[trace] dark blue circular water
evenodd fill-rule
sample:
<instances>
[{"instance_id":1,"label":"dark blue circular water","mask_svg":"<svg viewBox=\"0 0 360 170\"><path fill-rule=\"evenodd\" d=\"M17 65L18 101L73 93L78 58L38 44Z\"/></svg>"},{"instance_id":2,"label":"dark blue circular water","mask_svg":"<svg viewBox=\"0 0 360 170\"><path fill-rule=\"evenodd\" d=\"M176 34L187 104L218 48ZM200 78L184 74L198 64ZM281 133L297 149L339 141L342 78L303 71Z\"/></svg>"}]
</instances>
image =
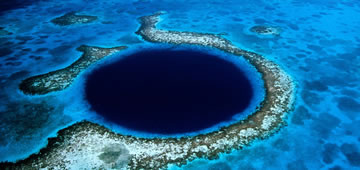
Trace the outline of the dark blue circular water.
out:
<instances>
[{"instance_id":1,"label":"dark blue circular water","mask_svg":"<svg viewBox=\"0 0 360 170\"><path fill-rule=\"evenodd\" d=\"M92 109L109 121L132 130L151 133L168 134L184 133L197 131L208 128L224 121L230 121L234 115L241 112L248 107L253 95L253 91L250 82L244 73L232 63L216 56L196 51L184 51L165 49L163 50L149 50L135 53L119 61L103 66L89 74L87 79L85 91L87 100L91 106Z\"/></svg>"}]
</instances>

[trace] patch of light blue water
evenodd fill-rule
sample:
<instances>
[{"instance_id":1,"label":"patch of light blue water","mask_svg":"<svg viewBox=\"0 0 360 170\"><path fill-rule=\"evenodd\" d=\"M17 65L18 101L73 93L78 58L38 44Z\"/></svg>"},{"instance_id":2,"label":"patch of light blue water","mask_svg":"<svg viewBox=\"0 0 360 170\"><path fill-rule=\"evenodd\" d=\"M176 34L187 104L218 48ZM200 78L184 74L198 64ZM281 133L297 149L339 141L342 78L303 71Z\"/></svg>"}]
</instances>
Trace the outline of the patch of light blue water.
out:
<instances>
[{"instance_id":1,"label":"patch of light blue water","mask_svg":"<svg viewBox=\"0 0 360 170\"><path fill-rule=\"evenodd\" d=\"M291 75L297 80L298 93L294 112L289 117L289 126L285 127L276 135L264 141L255 142L252 146L240 151L235 151L230 154L221 155L220 159L215 161L197 160L181 168L182 169L265 169L322 169L335 168L354 169L359 168L359 137L356 128L359 124L359 117L360 101L349 94L344 94L345 89L359 90L360 77L352 74L360 71L358 65L360 56L358 39L359 19L348 15L359 15L359 8L345 4L337 3L335 7L327 8L303 1L306 3L294 6L293 2L281 4L278 11L273 13L284 13L284 16L266 16L267 19L279 22L285 29L278 42L270 39L263 39L252 36L252 39L242 31L232 35L239 35L240 39L233 38L237 43L246 44L246 48L259 50L255 47L259 44L263 54L276 61ZM264 16L264 11L259 6L258 13L246 16L250 19ZM295 18L299 19L297 27L289 25ZM328 16L320 15L320 19L317 15L323 11L333 14ZM337 18L344 18L344 23L339 23ZM269 41L273 41L273 46L265 46Z\"/></svg>"}]
</instances>

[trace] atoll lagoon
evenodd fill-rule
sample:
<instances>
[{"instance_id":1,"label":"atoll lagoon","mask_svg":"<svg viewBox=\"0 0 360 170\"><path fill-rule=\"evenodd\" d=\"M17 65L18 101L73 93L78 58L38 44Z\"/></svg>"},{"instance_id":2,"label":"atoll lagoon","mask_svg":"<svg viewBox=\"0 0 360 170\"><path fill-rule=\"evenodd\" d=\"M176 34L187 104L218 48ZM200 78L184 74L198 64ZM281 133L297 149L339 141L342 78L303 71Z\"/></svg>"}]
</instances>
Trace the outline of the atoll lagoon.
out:
<instances>
[{"instance_id":1,"label":"atoll lagoon","mask_svg":"<svg viewBox=\"0 0 360 170\"><path fill-rule=\"evenodd\" d=\"M201 2L193 1L92 1L58 1L0 2L0 169L168 169L172 170L227 169L360 169L360 135L357 130L360 109L359 89L360 38L357 34L359 19L350 16L359 15L360 7L357 2L319 2L290 0L282 2L208 1Z\"/></svg>"}]
</instances>

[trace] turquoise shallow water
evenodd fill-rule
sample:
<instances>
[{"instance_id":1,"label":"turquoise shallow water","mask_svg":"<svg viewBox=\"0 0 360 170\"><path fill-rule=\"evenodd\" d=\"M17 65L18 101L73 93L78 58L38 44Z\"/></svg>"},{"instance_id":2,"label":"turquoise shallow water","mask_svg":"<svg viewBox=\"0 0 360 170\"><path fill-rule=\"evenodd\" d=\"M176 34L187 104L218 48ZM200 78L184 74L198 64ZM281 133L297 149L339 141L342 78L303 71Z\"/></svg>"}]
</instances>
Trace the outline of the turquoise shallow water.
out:
<instances>
[{"instance_id":1,"label":"turquoise shallow water","mask_svg":"<svg viewBox=\"0 0 360 170\"><path fill-rule=\"evenodd\" d=\"M95 113L89 113L87 104L81 99L83 78L79 78L74 85L65 91L52 93L48 95L31 97L22 95L17 87L20 81L29 76L46 72L67 66L77 59L81 54L73 49L83 44L107 47L126 45L133 47L123 54L113 56L102 63L110 62L134 50L149 48L155 45L143 41L133 33L140 27L136 18L159 11L167 11L158 28L182 31L207 32L221 34L239 47L259 53L276 62L296 81L297 89L295 107L287 121L288 125L275 135L265 140L258 141L245 149L222 155L219 160L195 160L180 169L348 169L360 169L360 132L356 129L360 127L360 19L360 3L356 1L315 0L253 1L248 0L230 1L130 1L123 2L109 1L49 1L34 2L21 9L15 9L3 12L0 17L0 26L15 34L0 37L0 104L0 161L13 160L25 157L46 145L47 136L54 136L57 130L84 118L104 123ZM64 27L53 25L50 20L71 11L79 11L79 14L94 15L100 17L94 23ZM253 25L264 25L279 26L282 30L281 36L259 36L248 31ZM122 132L127 131L112 125L107 126Z\"/></svg>"}]
</instances>

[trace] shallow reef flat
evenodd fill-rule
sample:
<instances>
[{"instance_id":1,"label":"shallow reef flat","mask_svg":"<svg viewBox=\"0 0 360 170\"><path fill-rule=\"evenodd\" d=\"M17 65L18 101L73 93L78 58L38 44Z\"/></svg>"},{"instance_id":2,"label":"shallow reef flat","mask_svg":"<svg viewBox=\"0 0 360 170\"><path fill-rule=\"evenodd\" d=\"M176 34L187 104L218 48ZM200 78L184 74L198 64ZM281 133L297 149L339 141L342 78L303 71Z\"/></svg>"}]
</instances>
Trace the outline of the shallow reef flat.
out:
<instances>
[{"instance_id":1,"label":"shallow reef flat","mask_svg":"<svg viewBox=\"0 0 360 170\"><path fill-rule=\"evenodd\" d=\"M50 92L63 90L71 85L75 78L84 70L94 63L105 57L127 48L126 46L122 46L110 48L105 48L90 46L83 45L79 47L78 46L77 50L84 53L79 59L69 66L65 68L44 74L31 77L26 79L21 82L19 86L20 90L26 94L39 95L46 94Z\"/></svg>"},{"instance_id":2,"label":"shallow reef flat","mask_svg":"<svg viewBox=\"0 0 360 170\"><path fill-rule=\"evenodd\" d=\"M90 23L96 20L97 20L98 17L96 16L81 15L77 15L76 12L69 12L62 16L56 18L50 21L56 25L65 26L76 24L83 24Z\"/></svg>"},{"instance_id":3,"label":"shallow reef flat","mask_svg":"<svg viewBox=\"0 0 360 170\"><path fill-rule=\"evenodd\" d=\"M259 107L253 114L243 120L213 132L190 137L172 138L142 138L118 134L100 125L86 121L79 122L58 132L58 136L54 138L50 138L48 146L37 153L32 155L26 159L13 163L3 163L4 167L28 169L26 168L71 169L83 168L86 169L104 169L115 168L138 169L154 169L165 168L172 164L181 166L197 158L216 159L220 153L226 153L230 152L234 149L240 149L248 145L253 141L257 139L263 139L275 133L279 128L285 124L287 115L292 110L294 99L294 85L291 77L282 70L280 66L258 54L240 49L235 46L229 41L217 35L201 33L170 31L157 29L156 26L162 13L156 13L156 14L139 18L141 26L136 33L148 41L158 43L181 44L191 44L212 47L246 59L261 73L266 91L266 95Z\"/></svg>"}]
</instances>

